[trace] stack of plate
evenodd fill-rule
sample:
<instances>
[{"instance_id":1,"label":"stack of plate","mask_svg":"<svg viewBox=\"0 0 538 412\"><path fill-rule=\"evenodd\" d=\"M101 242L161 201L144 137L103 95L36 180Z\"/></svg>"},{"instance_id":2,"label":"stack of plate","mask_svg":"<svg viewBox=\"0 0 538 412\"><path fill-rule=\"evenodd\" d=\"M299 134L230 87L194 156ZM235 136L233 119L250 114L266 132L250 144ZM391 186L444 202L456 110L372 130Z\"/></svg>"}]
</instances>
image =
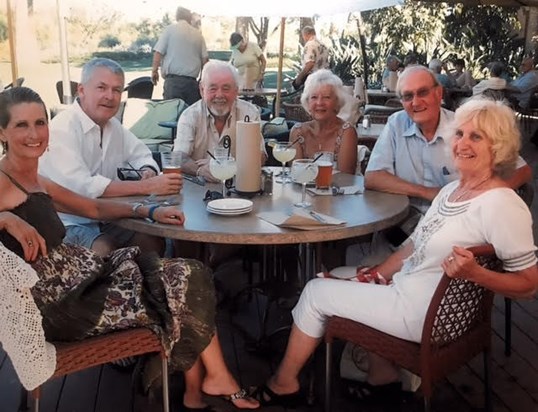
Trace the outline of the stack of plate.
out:
<instances>
[{"instance_id":1,"label":"stack of plate","mask_svg":"<svg viewBox=\"0 0 538 412\"><path fill-rule=\"evenodd\" d=\"M253 202L249 200L245 199L231 198L226 198L224 199L219 199L211 201L207 204L207 211L215 214L227 216L233 216L248 213L252 210L253 206Z\"/></svg>"}]
</instances>

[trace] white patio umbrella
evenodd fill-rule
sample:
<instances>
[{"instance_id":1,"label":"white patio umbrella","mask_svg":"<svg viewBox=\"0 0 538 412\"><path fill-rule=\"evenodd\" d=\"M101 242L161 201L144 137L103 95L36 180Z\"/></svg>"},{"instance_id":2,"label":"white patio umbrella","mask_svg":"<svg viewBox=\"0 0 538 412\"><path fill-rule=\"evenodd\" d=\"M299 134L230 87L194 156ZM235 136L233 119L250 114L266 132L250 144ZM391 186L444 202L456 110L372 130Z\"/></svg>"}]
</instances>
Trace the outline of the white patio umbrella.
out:
<instances>
[{"instance_id":1,"label":"white patio umbrella","mask_svg":"<svg viewBox=\"0 0 538 412\"><path fill-rule=\"evenodd\" d=\"M277 80L277 92L275 108L277 113L279 112L282 83L282 70L285 22L286 17L305 17L322 16L369 10L402 4L404 0L335 0L331 1L325 0L311 0L307 3L297 1L281 0L270 0L265 2L247 1L239 1L217 2L213 0L182 0L181 5L199 14L209 16L234 17L281 17L281 23L279 57Z\"/></svg>"}]
</instances>

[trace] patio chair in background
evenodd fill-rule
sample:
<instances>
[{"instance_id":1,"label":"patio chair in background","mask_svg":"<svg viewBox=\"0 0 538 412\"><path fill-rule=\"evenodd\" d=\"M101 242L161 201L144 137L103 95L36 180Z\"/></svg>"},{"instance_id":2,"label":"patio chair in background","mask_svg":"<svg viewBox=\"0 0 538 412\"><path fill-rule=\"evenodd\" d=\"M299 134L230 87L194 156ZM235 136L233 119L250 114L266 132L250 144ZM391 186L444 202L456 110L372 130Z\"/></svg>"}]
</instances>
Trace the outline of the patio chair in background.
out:
<instances>
[{"instance_id":1,"label":"patio chair in background","mask_svg":"<svg viewBox=\"0 0 538 412\"><path fill-rule=\"evenodd\" d=\"M124 89L127 93L127 98L134 98L151 99L152 97L154 86L150 76L144 76L135 79L130 82Z\"/></svg>"},{"instance_id":2,"label":"patio chair in background","mask_svg":"<svg viewBox=\"0 0 538 412\"><path fill-rule=\"evenodd\" d=\"M57 82L56 83L56 88L60 103L64 103L63 99L64 95L63 86L63 81L61 80ZM78 87L79 83L75 81L70 81L71 96L74 98L77 97L78 93Z\"/></svg>"},{"instance_id":3,"label":"patio chair in background","mask_svg":"<svg viewBox=\"0 0 538 412\"><path fill-rule=\"evenodd\" d=\"M4 87L4 91L5 90L9 89L13 87L21 87L25 79L24 77L19 77L21 78L17 78L15 82L15 86L14 86L14 82L10 83Z\"/></svg>"},{"instance_id":4,"label":"patio chair in background","mask_svg":"<svg viewBox=\"0 0 538 412\"><path fill-rule=\"evenodd\" d=\"M489 372L491 341L491 312L494 293L472 282L443 275L428 308L423 328L421 343L400 339L354 321L338 317L329 318L325 335L326 349L326 369L325 412L331 411L331 385L332 343L335 338L346 340L358 345L367 351L374 353L417 375L422 378L421 388L424 396L425 412L430 411L433 383L443 378L448 374L458 369L482 351L484 358L485 409L492 412L491 386ZM469 248L482 266L496 270L501 270L501 263L495 256L493 247L489 244L477 247Z\"/></svg>"}]
</instances>

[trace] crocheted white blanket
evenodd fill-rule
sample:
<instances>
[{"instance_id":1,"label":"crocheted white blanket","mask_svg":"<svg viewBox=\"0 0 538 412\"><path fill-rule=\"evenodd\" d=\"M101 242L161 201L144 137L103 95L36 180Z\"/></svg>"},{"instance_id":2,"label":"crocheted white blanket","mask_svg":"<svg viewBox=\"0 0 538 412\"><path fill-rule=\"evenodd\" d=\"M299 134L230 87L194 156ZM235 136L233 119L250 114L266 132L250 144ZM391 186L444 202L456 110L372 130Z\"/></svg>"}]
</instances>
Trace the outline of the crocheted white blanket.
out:
<instances>
[{"instance_id":1,"label":"crocheted white blanket","mask_svg":"<svg viewBox=\"0 0 538 412\"><path fill-rule=\"evenodd\" d=\"M34 389L49 379L56 369L56 351L53 345L45 341L41 314L35 303L29 289L38 281L38 276L31 266L9 250L0 243L0 289L2 296L0 300L0 342L10 358L21 383L28 390Z\"/></svg>"}]
</instances>

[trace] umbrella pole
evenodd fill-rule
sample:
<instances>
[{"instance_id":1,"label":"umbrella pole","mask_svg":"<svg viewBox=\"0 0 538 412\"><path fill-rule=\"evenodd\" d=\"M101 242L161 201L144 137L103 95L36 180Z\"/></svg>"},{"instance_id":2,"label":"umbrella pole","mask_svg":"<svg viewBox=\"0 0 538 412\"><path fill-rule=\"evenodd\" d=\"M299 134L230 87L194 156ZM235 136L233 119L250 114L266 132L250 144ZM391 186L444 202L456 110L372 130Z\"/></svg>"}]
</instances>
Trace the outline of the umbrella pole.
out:
<instances>
[{"instance_id":1,"label":"umbrella pole","mask_svg":"<svg viewBox=\"0 0 538 412\"><path fill-rule=\"evenodd\" d=\"M60 46L60 50L62 73L62 85L63 90L62 103L65 104L71 104L73 101L73 95L72 97L71 92L68 51L67 42L67 36L64 10L60 0L57 0L57 14L59 26Z\"/></svg>"},{"instance_id":2,"label":"umbrella pole","mask_svg":"<svg viewBox=\"0 0 538 412\"><path fill-rule=\"evenodd\" d=\"M15 51L16 43L15 39L16 31L13 21L13 12L11 2L11 0L7 0L7 10L8 30L10 53L11 63L12 79L12 83L15 87L18 76L18 70L16 54L16 49Z\"/></svg>"},{"instance_id":3,"label":"umbrella pole","mask_svg":"<svg viewBox=\"0 0 538 412\"><path fill-rule=\"evenodd\" d=\"M283 61L284 46L285 30L285 18L281 18L280 31L279 59L278 63L277 82L277 89L275 107L275 111L274 116L277 117L281 114L280 113L281 94L283 79L282 80Z\"/></svg>"}]
</instances>

